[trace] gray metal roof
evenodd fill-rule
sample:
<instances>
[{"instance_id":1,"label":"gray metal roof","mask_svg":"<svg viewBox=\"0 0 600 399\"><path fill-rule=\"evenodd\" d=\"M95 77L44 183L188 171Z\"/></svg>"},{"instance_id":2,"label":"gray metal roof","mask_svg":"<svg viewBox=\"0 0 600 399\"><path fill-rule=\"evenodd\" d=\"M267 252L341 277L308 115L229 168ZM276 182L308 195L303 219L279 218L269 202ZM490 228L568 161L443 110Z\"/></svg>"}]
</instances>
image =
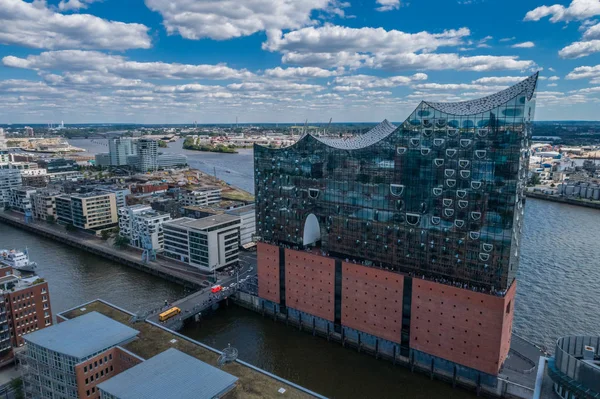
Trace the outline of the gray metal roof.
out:
<instances>
[{"instance_id":1,"label":"gray metal roof","mask_svg":"<svg viewBox=\"0 0 600 399\"><path fill-rule=\"evenodd\" d=\"M171 225L182 228L190 229L203 230L211 227L216 226L227 223L237 221L241 221L239 217L227 214L217 214L209 216L199 219L195 219L187 217L184 217L164 222L164 225Z\"/></svg>"},{"instance_id":2,"label":"gray metal roof","mask_svg":"<svg viewBox=\"0 0 600 399\"><path fill-rule=\"evenodd\" d=\"M97 312L91 312L72 319L38 331L25 335L24 340L62 354L82 359L100 351L116 346L137 336L140 332Z\"/></svg>"},{"instance_id":3,"label":"gray metal roof","mask_svg":"<svg viewBox=\"0 0 600 399\"><path fill-rule=\"evenodd\" d=\"M471 115L486 112L506 103L520 94L524 93L530 101L535 91L539 72L536 72L535 74L511 87L489 96L469 101L451 103L431 102L424 102L429 106L442 112L453 115Z\"/></svg>"},{"instance_id":4,"label":"gray metal roof","mask_svg":"<svg viewBox=\"0 0 600 399\"><path fill-rule=\"evenodd\" d=\"M171 348L121 373L98 385L100 390L121 399L211 399L229 390L236 382L238 378L173 348Z\"/></svg>"},{"instance_id":5,"label":"gray metal roof","mask_svg":"<svg viewBox=\"0 0 600 399\"><path fill-rule=\"evenodd\" d=\"M340 149L348 149L348 150L365 148L380 141L388 136L395 131L397 127L391 123L386 119L375 127L364 134L355 136L347 139L311 136L312 137L317 140L328 146Z\"/></svg>"}]
</instances>

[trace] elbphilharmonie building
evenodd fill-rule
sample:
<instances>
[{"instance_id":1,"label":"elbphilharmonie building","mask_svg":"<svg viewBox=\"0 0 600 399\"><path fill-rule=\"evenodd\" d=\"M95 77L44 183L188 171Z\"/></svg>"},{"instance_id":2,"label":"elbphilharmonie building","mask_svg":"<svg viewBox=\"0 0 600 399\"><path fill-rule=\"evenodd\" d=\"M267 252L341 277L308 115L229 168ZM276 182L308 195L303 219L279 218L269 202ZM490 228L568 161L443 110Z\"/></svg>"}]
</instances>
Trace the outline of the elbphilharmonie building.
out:
<instances>
[{"instance_id":1,"label":"elbphilharmonie building","mask_svg":"<svg viewBox=\"0 0 600 399\"><path fill-rule=\"evenodd\" d=\"M509 351L525 198L523 194L526 183L537 74L503 91L477 100L454 103L424 102L398 127L386 121L364 134L346 140L306 135L291 147L278 149L255 146L255 181L257 218L259 294L265 308L309 327L374 350L381 355L462 378L492 384Z\"/></svg>"}]
</instances>

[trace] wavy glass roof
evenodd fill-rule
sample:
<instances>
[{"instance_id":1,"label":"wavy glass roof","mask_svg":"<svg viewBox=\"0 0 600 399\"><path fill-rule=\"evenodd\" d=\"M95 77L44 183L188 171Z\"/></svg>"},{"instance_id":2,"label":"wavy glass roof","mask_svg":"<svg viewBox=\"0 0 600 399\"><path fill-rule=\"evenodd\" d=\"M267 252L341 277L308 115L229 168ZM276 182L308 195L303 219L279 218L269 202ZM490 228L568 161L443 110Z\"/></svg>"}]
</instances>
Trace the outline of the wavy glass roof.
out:
<instances>
[{"instance_id":1,"label":"wavy glass roof","mask_svg":"<svg viewBox=\"0 0 600 399\"><path fill-rule=\"evenodd\" d=\"M336 138L318 137L312 135L310 136L328 146L340 149L348 149L348 150L365 148L380 141L388 136L398 128L386 119L375 127L364 134L355 136L347 139Z\"/></svg>"},{"instance_id":2,"label":"wavy glass roof","mask_svg":"<svg viewBox=\"0 0 600 399\"><path fill-rule=\"evenodd\" d=\"M525 92L528 100L531 100L535 90L539 72L536 72L535 74L511 87L489 96L478 99L467 101L451 103L431 102L424 102L429 106L437 110L448 114L462 116L486 112L504 104L518 95Z\"/></svg>"}]
</instances>

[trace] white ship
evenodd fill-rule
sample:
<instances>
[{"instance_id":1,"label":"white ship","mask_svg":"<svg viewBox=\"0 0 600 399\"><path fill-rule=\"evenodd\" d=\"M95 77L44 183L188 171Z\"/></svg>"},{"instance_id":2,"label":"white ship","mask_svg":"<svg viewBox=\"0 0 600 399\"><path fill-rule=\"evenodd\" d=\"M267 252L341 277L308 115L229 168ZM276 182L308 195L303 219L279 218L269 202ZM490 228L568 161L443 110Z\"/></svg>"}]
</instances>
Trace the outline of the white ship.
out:
<instances>
[{"instance_id":1,"label":"white ship","mask_svg":"<svg viewBox=\"0 0 600 399\"><path fill-rule=\"evenodd\" d=\"M31 262L27 252L27 248L25 251L9 250L4 249L0 251L0 264L6 265L11 267L17 270L27 272L35 272L37 266L37 262Z\"/></svg>"}]
</instances>

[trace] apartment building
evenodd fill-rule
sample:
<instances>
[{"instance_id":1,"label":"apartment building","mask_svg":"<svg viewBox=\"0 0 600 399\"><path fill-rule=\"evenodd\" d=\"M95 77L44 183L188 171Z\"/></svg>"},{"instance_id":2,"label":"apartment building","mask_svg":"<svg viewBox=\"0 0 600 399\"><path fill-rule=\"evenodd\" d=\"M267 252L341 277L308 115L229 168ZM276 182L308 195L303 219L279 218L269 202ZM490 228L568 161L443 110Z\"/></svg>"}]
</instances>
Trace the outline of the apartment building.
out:
<instances>
[{"instance_id":1,"label":"apartment building","mask_svg":"<svg viewBox=\"0 0 600 399\"><path fill-rule=\"evenodd\" d=\"M90 192L88 193L80 193L56 197L56 204L57 220L63 224L73 224L75 227L87 230L99 230L116 226L118 223L116 201L115 193Z\"/></svg>"},{"instance_id":2,"label":"apartment building","mask_svg":"<svg viewBox=\"0 0 600 399\"><path fill-rule=\"evenodd\" d=\"M125 207L119 208L118 212L119 220L119 234L129 239L130 245L140 248L152 249L157 252L162 252L164 247L164 239L163 224L171 219L170 214L153 210L151 206L145 205L134 205ZM150 244L152 248L146 248L146 244Z\"/></svg>"},{"instance_id":3,"label":"apartment building","mask_svg":"<svg viewBox=\"0 0 600 399\"><path fill-rule=\"evenodd\" d=\"M128 138L115 138L109 140L109 151L110 165L115 166L124 166L128 164L128 157L136 154L136 147L135 140Z\"/></svg>"},{"instance_id":4,"label":"apartment building","mask_svg":"<svg viewBox=\"0 0 600 399\"><path fill-rule=\"evenodd\" d=\"M222 214L199 219L181 218L163 223L164 235L164 255L196 267L204 271L213 271L222 267L238 262L240 227L240 218L232 215Z\"/></svg>"},{"instance_id":5,"label":"apartment building","mask_svg":"<svg viewBox=\"0 0 600 399\"><path fill-rule=\"evenodd\" d=\"M221 199L221 188L215 187L207 187L194 190L187 190L181 193L181 197L180 201L183 206L206 206L219 203Z\"/></svg>"},{"instance_id":6,"label":"apartment building","mask_svg":"<svg viewBox=\"0 0 600 399\"><path fill-rule=\"evenodd\" d=\"M136 144L137 149L136 153L137 157L137 170L144 173L151 171L156 171L158 168L158 142L154 140L150 139L139 139Z\"/></svg>"},{"instance_id":7,"label":"apartment building","mask_svg":"<svg viewBox=\"0 0 600 399\"><path fill-rule=\"evenodd\" d=\"M245 246L253 242L256 231L256 217L255 208L256 208L254 204L248 205L232 209L225 211L227 214L239 217L241 226L240 227L240 245Z\"/></svg>"},{"instance_id":8,"label":"apartment building","mask_svg":"<svg viewBox=\"0 0 600 399\"><path fill-rule=\"evenodd\" d=\"M10 343L14 347L24 346L24 335L47 327L52 325L52 313L48 288L48 283L38 276L23 278L14 274L9 274L0 277L0 297L4 298L0 312L0 344L2 348L6 347L6 335L2 332L7 331ZM5 322L6 328L2 327Z\"/></svg>"},{"instance_id":9,"label":"apartment building","mask_svg":"<svg viewBox=\"0 0 600 399\"><path fill-rule=\"evenodd\" d=\"M9 205L12 210L17 212L24 213L28 213L32 212L32 202L31 195L36 193L36 188L31 187L20 186L22 187L14 187L9 190Z\"/></svg>"},{"instance_id":10,"label":"apartment building","mask_svg":"<svg viewBox=\"0 0 600 399\"><path fill-rule=\"evenodd\" d=\"M31 195L33 218L46 221L50 220L57 221L56 198L62 194L58 190L48 189L39 189Z\"/></svg>"},{"instance_id":11,"label":"apartment building","mask_svg":"<svg viewBox=\"0 0 600 399\"><path fill-rule=\"evenodd\" d=\"M0 202L5 205L9 203L9 197L10 189L14 187L22 186L22 179L20 171L15 169L0 169Z\"/></svg>"}]
</instances>

